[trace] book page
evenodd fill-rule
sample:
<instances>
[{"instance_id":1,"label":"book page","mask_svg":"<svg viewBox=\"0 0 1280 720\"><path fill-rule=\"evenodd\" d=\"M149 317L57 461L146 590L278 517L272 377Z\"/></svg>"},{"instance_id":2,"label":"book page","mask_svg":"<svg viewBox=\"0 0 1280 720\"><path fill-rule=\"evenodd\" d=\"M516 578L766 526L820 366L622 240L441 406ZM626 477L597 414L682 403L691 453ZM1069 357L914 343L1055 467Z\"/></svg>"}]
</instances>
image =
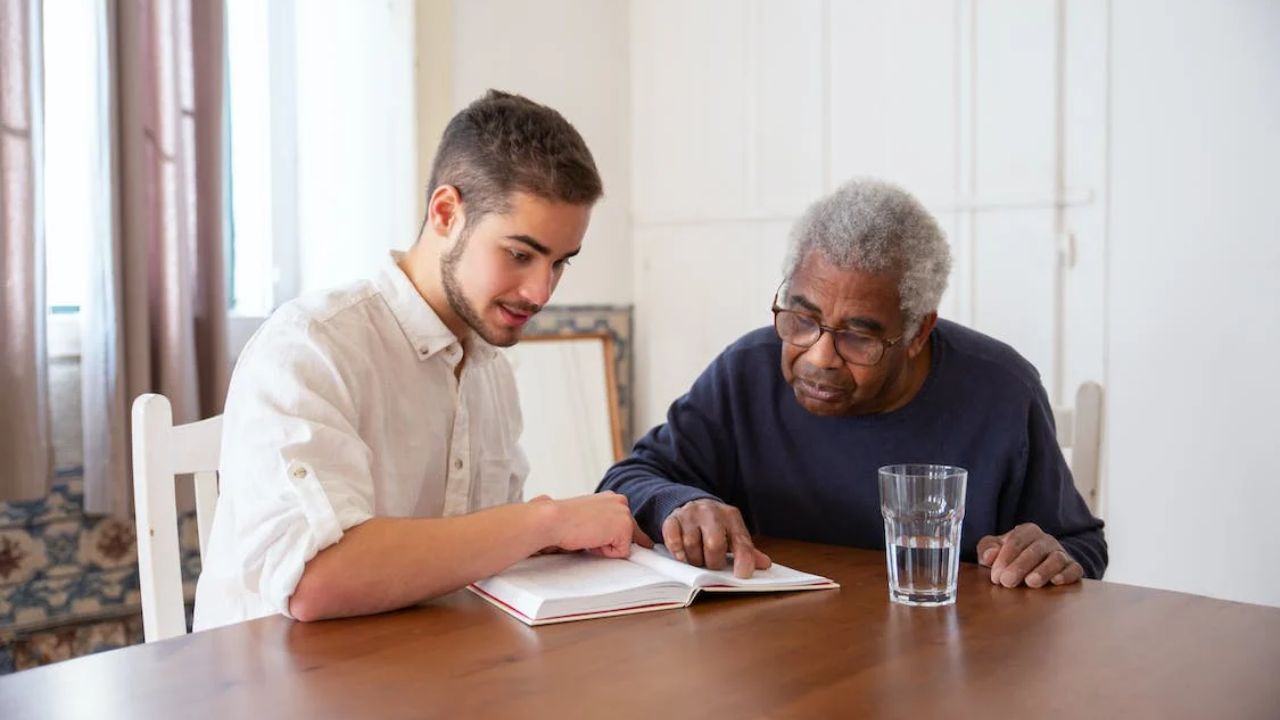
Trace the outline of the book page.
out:
<instances>
[{"instance_id":1,"label":"book page","mask_svg":"<svg viewBox=\"0 0 1280 720\"><path fill-rule=\"evenodd\" d=\"M648 568L625 560L605 558L585 552L574 552L535 556L517 563L498 575L475 583L477 587L534 620L562 615L620 609L633 606L661 603L687 603L691 593L688 587Z\"/></svg>"},{"instance_id":2,"label":"book page","mask_svg":"<svg viewBox=\"0 0 1280 720\"><path fill-rule=\"evenodd\" d=\"M675 559L663 545L657 544L652 551L633 544L631 561L692 587L714 588L727 586L744 590L796 589L803 586L833 584L827 578L795 570L775 562L768 569L755 571L751 578L744 579L735 577L732 570L732 555L729 556L729 569L716 571L695 567Z\"/></svg>"},{"instance_id":3,"label":"book page","mask_svg":"<svg viewBox=\"0 0 1280 720\"><path fill-rule=\"evenodd\" d=\"M647 568L624 560L607 558L584 552L546 554L531 557L517 563L500 574L504 580L545 599L557 599L614 593L667 582L668 578Z\"/></svg>"}]
</instances>

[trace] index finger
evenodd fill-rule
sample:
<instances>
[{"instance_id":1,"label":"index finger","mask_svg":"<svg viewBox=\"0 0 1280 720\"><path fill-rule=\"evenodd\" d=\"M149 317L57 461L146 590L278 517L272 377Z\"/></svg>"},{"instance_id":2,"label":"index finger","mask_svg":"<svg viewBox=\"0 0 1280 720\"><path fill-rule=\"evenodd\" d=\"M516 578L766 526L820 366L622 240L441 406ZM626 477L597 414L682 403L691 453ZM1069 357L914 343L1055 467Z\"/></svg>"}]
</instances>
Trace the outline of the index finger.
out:
<instances>
[{"instance_id":1,"label":"index finger","mask_svg":"<svg viewBox=\"0 0 1280 720\"><path fill-rule=\"evenodd\" d=\"M662 528L663 540L667 549L674 558L685 563L686 557L683 545L683 530L675 511L663 522Z\"/></svg>"},{"instance_id":2,"label":"index finger","mask_svg":"<svg viewBox=\"0 0 1280 720\"><path fill-rule=\"evenodd\" d=\"M999 552L991 564L991 582L999 584L999 578L1005 568L1015 560L1036 539L1036 535L1039 531L1037 527L1029 524L1024 524L1016 527L1011 531L1005 534Z\"/></svg>"},{"instance_id":3,"label":"index finger","mask_svg":"<svg viewBox=\"0 0 1280 720\"><path fill-rule=\"evenodd\" d=\"M755 548L754 544L744 526L740 525L730 529L729 534L731 549L734 556L734 575L739 578L750 578L755 570L765 568L758 568L757 556L764 556L767 562L768 558Z\"/></svg>"},{"instance_id":4,"label":"index finger","mask_svg":"<svg viewBox=\"0 0 1280 720\"><path fill-rule=\"evenodd\" d=\"M1006 587L1015 587L1023 583L1026 577L1054 551L1053 542L1046 536L1034 541L1024 549L1014 561L1010 562L999 574L998 582Z\"/></svg>"},{"instance_id":5,"label":"index finger","mask_svg":"<svg viewBox=\"0 0 1280 720\"><path fill-rule=\"evenodd\" d=\"M978 542L976 549L979 564L990 567L996 558L996 553L992 551L998 551L1003 541L1001 537L991 535L987 535ZM989 552L991 557L986 557Z\"/></svg>"}]
</instances>

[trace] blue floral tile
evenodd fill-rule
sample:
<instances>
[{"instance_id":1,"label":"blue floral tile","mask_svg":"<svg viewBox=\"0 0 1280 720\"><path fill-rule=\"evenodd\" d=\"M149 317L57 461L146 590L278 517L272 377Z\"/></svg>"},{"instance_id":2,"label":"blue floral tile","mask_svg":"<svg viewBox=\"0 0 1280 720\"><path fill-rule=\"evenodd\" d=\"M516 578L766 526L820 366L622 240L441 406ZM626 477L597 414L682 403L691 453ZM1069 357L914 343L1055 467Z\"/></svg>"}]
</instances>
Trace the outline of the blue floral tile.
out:
<instances>
[{"instance_id":1,"label":"blue floral tile","mask_svg":"<svg viewBox=\"0 0 1280 720\"><path fill-rule=\"evenodd\" d=\"M131 521L82 513L81 477L63 471L46 498L0 505L0 673L139 642L141 638L139 582L136 561L136 537ZM190 602L200 569L195 513L188 513L178 519L185 592Z\"/></svg>"}]
</instances>

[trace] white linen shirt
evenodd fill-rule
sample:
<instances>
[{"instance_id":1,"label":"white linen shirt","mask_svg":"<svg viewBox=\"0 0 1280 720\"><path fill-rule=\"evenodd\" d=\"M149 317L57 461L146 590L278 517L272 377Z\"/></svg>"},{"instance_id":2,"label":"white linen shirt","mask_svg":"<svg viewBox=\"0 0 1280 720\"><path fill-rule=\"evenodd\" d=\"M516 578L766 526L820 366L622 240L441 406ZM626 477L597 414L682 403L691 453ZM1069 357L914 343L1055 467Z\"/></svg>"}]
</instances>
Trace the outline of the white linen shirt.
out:
<instances>
[{"instance_id":1,"label":"white linen shirt","mask_svg":"<svg viewBox=\"0 0 1280 720\"><path fill-rule=\"evenodd\" d=\"M376 278L285 304L266 320L244 348L232 377L223 421L219 498L196 595L194 628L200 630L288 611L288 603L308 560L341 538L345 530L375 516L437 518L520 500L528 465L517 443L522 427L514 376L503 354L474 335L467 340L461 377L454 375L465 350L395 263L395 254Z\"/></svg>"}]
</instances>

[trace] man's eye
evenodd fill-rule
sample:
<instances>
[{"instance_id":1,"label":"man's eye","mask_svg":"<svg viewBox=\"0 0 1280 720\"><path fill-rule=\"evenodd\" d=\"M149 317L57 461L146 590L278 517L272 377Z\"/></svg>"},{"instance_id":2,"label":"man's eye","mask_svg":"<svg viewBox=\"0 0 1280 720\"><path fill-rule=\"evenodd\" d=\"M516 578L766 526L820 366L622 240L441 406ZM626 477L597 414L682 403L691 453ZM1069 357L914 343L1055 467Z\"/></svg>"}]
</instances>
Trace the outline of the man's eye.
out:
<instances>
[{"instance_id":1,"label":"man's eye","mask_svg":"<svg viewBox=\"0 0 1280 720\"><path fill-rule=\"evenodd\" d=\"M513 260L519 264L523 264L529 261L530 255L527 253L512 249L508 251Z\"/></svg>"},{"instance_id":2,"label":"man's eye","mask_svg":"<svg viewBox=\"0 0 1280 720\"><path fill-rule=\"evenodd\" d=\"M841 334L845 337L845 342L852 346L863 347L875 346L879 342L876 338L855 332L846 331Z\"/></svg>"},{"instance_id":3,"label":"man's eye","mask_svg":"<svg viewBox=\"0 0 1280 720\"><path fill-rule=\"evenodd\" d=\"M554 262L555 269L563 269L571 264L570 260L567 258Z\"/></svg>"}]
</instances>

